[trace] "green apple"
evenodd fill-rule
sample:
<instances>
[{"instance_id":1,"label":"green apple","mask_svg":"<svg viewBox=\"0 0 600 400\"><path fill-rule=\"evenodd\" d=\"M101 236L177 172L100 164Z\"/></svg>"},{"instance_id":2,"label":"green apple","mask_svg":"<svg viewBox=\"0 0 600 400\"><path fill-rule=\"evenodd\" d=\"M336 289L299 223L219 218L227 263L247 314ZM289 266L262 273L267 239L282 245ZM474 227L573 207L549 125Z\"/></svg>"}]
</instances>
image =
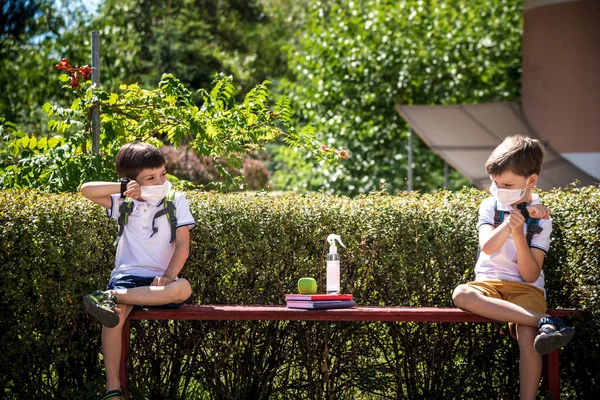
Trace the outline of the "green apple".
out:
<instances>
[{"instance_id":1,"label":"green apple","mask_svg":"<svg viewBox=\"0 0 600 400\"><path fill-rule=\"evenodd\" d=\"M317 284L315 279L308 277L303 277L305 278L300 278L298 281L298 290L300 294L306 294L308 295L316 293L317 289Z\"/></svg>"}]
</instances>

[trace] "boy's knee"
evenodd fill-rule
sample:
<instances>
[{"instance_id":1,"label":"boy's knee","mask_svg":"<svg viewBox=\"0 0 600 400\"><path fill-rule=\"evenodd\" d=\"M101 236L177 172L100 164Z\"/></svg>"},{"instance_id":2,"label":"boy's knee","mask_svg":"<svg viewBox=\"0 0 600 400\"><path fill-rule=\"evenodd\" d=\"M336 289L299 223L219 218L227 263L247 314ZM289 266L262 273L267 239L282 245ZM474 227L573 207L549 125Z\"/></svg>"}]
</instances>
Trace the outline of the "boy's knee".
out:
<instances>
[{"instance_id":1,"label":"boy's knee","mask_svg":"<svg viewBox=\"0 0 600 400\"><path fill-rule=\"evenodd\" d=\"M119 317L119 321L117 325L111 328L104 326L103 325L103 330L107 330L109 332L115 332L119 331L120 332L122 330L123 326L126 321L129 314L133 308L133 306L128 304L124 304L118 303L117 308L121 311L116 313Z\"/></svg>"},{"instance_id":2,"label":"boy's knee","mask_svg":"<svg viewBox=\"0 0 600 400\"><path fill-rule=\"evenodd\" d=\"M190 283L185 279L181 278L177 280L177 284L178 282L176 294L177 298L174 302L183 302L187 300L191 295L192 293L192 289Z\"/></svg>"},{"instance_id":3,"label":"boy's knee","mask_svg":"<svg viewBox=\"0 0 600 400\"><path fill-rule=\"evenodd\" d=\"M466 303L466 302L472 293L472 292L471 288L467 285L465 284L461 284L455 288L452 297L455 304L457 306L462 308Z\"/></svg>"},{"instance_id":4,"label":"boy's knee","mask_svg":"<svg viewBox=\"0 0 600 400\"><path fill-rule=\"evenodd\" d=\"M532 351L534 350L533 344L537 333L537 329L536 328L520 324L516 325L517 336L517 340L521 349Z\"/></svg>"}]
</instances>

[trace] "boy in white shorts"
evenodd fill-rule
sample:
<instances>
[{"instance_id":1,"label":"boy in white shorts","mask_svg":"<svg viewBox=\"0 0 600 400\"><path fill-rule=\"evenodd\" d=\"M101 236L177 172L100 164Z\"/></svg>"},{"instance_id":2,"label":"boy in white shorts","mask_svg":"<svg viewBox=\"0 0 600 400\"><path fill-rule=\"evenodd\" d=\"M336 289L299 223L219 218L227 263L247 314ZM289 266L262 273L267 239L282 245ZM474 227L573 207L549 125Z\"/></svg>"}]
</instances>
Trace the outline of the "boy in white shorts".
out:
<instances>
[{"instance_id":1,"label":"boy in white shorts","mask_svg":"<svg viewBox=\"0 0 600 400\"><path fill-rule=\"evenodd\" d=\"M478 224L480 251L475 269L476 280L459 286L454 290L453 299L457 307L494 320L509 322L511 334L518 340L520 351L520 399L536 399L542 368L542 355L564 346L571 340L575 330L566 326L560 318L549 316L546 311L543 265L545 255L549 248L552 223L549 210L541 204L539 196L531 192L540 174L544 150L543 145L537 140L519 136L512 136L505 139L492 153L485 165L492 182L490 190L492 196L485 199L480 206Z\"/></svg>"}]
</instances>

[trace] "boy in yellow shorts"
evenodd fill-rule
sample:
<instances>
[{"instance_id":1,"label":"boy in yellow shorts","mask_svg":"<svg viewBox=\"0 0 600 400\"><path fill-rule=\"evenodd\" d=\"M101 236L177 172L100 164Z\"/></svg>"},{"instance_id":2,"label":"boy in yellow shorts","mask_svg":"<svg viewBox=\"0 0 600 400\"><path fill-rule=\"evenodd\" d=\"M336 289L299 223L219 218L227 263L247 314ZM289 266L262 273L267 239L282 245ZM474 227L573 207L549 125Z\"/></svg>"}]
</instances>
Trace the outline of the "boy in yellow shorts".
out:
<instances>
[{"instance_id":1,"label":"boy in yellow shorts","mask_svg":"<svg viewBox=\"0 0 600 400\"><path fill-rule=\"evenodd\" d=\"M511 334L518 340L520 351L520 399L536 399L542 368L542 355L564 346L572 339L575 330L566 326L561 319L546 314L543 263L545 255L549 248L552 223L549 210L541 204L539 195L532 193L540 173L544 152L543 145L537 140L521 136L512 136L505 139L492 153L485 165L492 182L490 189L492 196L485 199L480 205L478 226L480 251L475 269L476 281L460 285L454 290L453 301L460 308L495 320L509 322Z\"/></svg>"}]
</instances>

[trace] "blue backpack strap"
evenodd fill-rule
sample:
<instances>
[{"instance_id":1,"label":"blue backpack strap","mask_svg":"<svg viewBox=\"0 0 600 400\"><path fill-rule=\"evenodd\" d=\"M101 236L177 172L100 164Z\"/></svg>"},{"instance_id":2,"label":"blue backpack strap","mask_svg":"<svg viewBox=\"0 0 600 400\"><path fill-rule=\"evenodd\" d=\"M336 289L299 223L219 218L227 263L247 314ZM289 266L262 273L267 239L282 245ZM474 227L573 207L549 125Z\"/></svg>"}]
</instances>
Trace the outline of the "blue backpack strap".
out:
<instances>
[{"instance_id":1,"label":"blue backpack strap","mask_svg":"<svg viewBox=\"0 0 600 400\"><path fill-rule=\"evenodd\" d=\"M526 227L526 240L529 248L531 245L532 239L534 234L538 234L544 230L539 225L539 218L532 218L529 213L527 209L527 202L522 202L518 204L517 203L517 207L525 218L526 219L525 223Z\"/></svg>"},{"instance_id":2,"label":"blue backpack strap","mask_svg":"<svg viewBox=\"0 0 600 400\"><path fill-rule=\"evenodd\" d=\"M526 240L529 247L531 247L531 243L534 235L542 232L543 228L539 224L539 218L528 218L525 223L527 228L526 233ZM498 227L503 221L506 213L505 211L498 210L496 201L494 205L494 228ZM481 251L479 247L477 255L479 258L480 251Z\"/></svg>"},{"instance_id":3,"label":"blue backpack strap","mask_svg":"<svg viewBox=\"0 0 600 400\"><path fill-rule=\"evenodd\" d=\"M152 232L151 237L158 232L158 228L155 225L155 220L165 214L171 229L171 237L169 243L173 243L176 238L176 233L177 223L176 210L174 198L175 196L175 192L171 190L164 199L163 202L164 208L156 213L155 214L152 221Z\"/></svg>"},{"instance_id":4,"label":"blue backpack strap","mask_svg":"<svg viewBox=\"0 0 600 400\"><path fill-rule=\"evenodd\" d=\"M532 237L533 239L534 234L538 234L542 232L543 228L539 225L539 218L529 218L526 222L527 225L526 238L528 246L531 247Z\"/></svg>"},{"instance_id":5,"label":"blue backpack strap","mask_svg":"<svg viewBox=\"0 0 600 400\"><path fill-rule=\"evenodd\" d=\"M118 224L118 231L117 236L112 245L117 246L119 242L124 230L124 226L128 223L128 216L132 213L133 209L133 203L131 198L125 197L123 201L119 207L119 216L117 220Z\"/></svg>"},{"instance_id":6,"label":"blue backpack strap","mask_svg":"<svg viewBox=\"0 0 600 400\"><path fill-rule=\"evenodd\" d=\"M498 210L497 203L497 201L495 201L494 206L494 228L496 228L503 222L505 215L506 212L504 211Z\"/></svg>"}]
</instances>

